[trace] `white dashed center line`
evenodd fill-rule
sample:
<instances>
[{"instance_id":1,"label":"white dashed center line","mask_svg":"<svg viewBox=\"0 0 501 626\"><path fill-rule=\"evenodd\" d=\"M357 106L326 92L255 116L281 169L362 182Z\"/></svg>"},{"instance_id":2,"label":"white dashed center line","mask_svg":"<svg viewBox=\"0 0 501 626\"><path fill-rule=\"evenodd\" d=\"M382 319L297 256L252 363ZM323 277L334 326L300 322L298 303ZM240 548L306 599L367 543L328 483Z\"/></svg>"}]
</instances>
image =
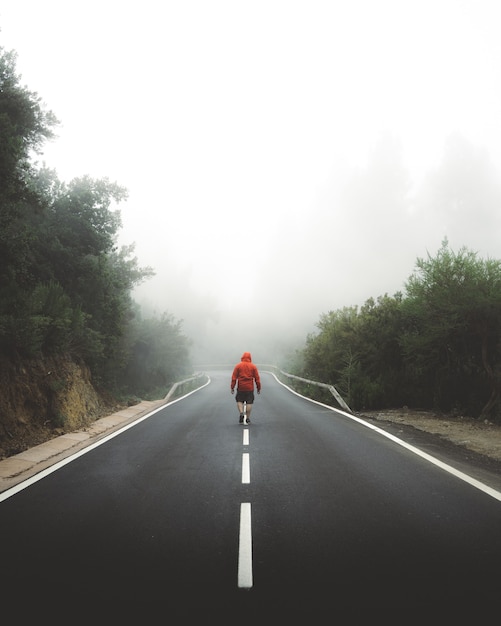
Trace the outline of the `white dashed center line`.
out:
<instances>
[{"instance_id":1,"label":"white dashed center line","mask_svg":"<svg viewBox=\"0 0 501 626\"><path fill-rule=\"evenodd\" d=\"M239 552L238 569L238 587L242 588L249 589L253 586L252 557L252 544L251 521L251 503L241 503L240 518Z\"/></svg>"},{"instance_id":2,"label":"white dashed center line","mask_svg":"<svg viewBox=\"0 0 501 626\"><path fill-rule=\"evenodd\" d=\"M243 444L244 446L248 446L249 444L249 429L244 429L243 434Z\"/></svg>"},{"instance_id":3,"label":"white dashed center line","mask_svg":"<svg viewBox=\"0 0 501 626\"><path fill-rule=\"evenodd\" d=\"M249 453L243 453L242 458L242 484L246 484L250 483L250 457Z\"/></svg>"}]
</instances>

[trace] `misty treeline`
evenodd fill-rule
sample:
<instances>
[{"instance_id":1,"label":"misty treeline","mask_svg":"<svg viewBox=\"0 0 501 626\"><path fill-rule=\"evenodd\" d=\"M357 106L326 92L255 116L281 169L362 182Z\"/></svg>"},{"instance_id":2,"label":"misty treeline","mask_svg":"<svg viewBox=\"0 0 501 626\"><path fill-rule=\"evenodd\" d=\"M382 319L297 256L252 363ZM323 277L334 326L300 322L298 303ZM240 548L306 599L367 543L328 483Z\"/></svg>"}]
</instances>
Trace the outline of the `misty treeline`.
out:
<instances>
[{"instance_id":1,"label":"misty treeline","mask_svg":"<svg viewBox=\"0 0 501 626\"><path fill-rule=\"evenodd\" d=\"M189 340L181 333L181 323L167 313L150 319L142 319L139 307L131 298L131 289L154 274L150 267L140 267L134 255L134 245L118 247L116 242L121 223L120 211L114 207L127 197L126 189L106 179L96 180L83 176L67 184L59 180L55 172L34 161L45 141L53 138L58 121L52 112L46 110L37 94L22 86L16 71L16 53L0 48L0 353L4 362L19 362L26 359L55 355L68 355L90 367L95 384L111 392L144 395L157 392L191 370L189 364Z\"/></svg>"},{"instance_id":2,"label":"misty treeline","mask_svg":"<svg viewBox=\"0 0 501 626\"><path fill-rule=\"evenodd\" d=\"M406 282L404 293L368 299L362 307L353 306L323 314L317 324L318 332L309 334L304 347L298 354L293 370L302 377L335 385L350 407L355 410L410 406L437 410L501 421L500 399L501 395L501 261L479 258L476 253L464 247L455 253L445 238L435 257L417 258L415 270Z\"/></svg>"},{"instance_id":3,"label":"misty treeline","mask_svg":"<svg viewBox=\"0 0 501 626\"><path fill-rule=\"evenodd\" d=\"M189 339L182 334L181 322L167 313L143 319L139 305L131 297L132 289L153 275L152 268L138 266L133 245L118 247L116 242L122 219L116 206L127 197L126 189L106 179L95 180L85 176L64 184L54 172L34 161L45 141L52 139L59 120L44 108L38 95L21 86L15 67L16 55L0 47L0 356L4 362L19 363L25 359L66 354L90 367L94 383L116 394L152 396L190 372ZM405 292L367 300L362 307L352 306L321 315L317 332L309 335L288 371L302 377L335 385L353 410L409 406L438 409L501 421L501 261L482 259L465 247L454 253L445 239L435 258L417 259L416 268L405 285Z\"/></svg>"}]
</instances>

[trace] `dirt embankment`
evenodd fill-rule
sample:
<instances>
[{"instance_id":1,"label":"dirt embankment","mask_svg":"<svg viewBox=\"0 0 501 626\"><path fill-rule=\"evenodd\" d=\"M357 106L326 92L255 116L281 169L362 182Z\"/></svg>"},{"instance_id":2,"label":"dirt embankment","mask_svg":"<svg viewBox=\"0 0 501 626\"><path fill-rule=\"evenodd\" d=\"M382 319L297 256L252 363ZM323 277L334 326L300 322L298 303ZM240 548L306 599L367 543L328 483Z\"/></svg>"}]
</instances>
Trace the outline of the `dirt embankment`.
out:
<instances>
[{"instance_id":1,"label":"dirt embankment","mask_svg":"<svg viewBox=\"0 0 501 626\"><path fill-rule=\"evenodd\" d=\"M120 408L114 400L99 394L92 385L88 368L73 362L68 356L48 359L36 359L18 364L2 363L0 369L0 459L11 456L60 435L86 426L95 420Z\"/></svg>"},{"instance_id":2,"label":"dirt embankment","mask_svg":"<svg viewBox=\"0 0 501 626\"><path fill-rule=\"evenodd\" d=\"M412 410L406 407L401 409L374 411L365 411L358 415L363 418L368 418L375 423L408 426L424 432L433 434L448 442L497 461L501 461L501 425L462 416L445 415L431 411Z\"/></svg>"}]
</instances>

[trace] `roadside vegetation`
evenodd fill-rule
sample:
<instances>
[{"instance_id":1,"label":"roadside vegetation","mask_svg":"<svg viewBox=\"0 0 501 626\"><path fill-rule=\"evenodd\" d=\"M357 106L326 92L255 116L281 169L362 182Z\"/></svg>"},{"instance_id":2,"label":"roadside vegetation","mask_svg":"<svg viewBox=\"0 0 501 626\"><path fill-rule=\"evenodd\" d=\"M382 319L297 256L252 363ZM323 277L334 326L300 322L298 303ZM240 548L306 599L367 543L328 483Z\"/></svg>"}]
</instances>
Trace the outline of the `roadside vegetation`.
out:
<instances>
[{"instance_id":1,"label":"roadside vegetation","mask_svg":"<svg viewBox=\"0 0 501 626\"><path fill-rule=\"evenodd\" d=\"M418 259L415 270L406 282L404 293L370 299L361 307L353 306L322 314L317 325L318 331L308 336L304 348L295 355L292 373L310 379L334 385L353 410L376 410L382 408L409 406L459 413L472 417L501 421L501 261L479 258L476 253L465 248L454 253L445 239L436 256Z\"/></svg>"},{"instance_id":2,"label":"roadside vegetation","mask_svg":"<svg viewBox=\"0 0 501 626\"><path fill-rule=\"evenodd\" d=\"M90 370L93 386L117 397L135 396L147 399L159 398L175 382L192 373L189 339L183 334L181 322L166 312L157 317L143 318L139 305L131 298L132 289L155 274L151 267L139 267L133 245L118 247L117 238L121 225L119 206L127 197L127 189L107 179L96 180L84 175L67 183L59 180L57 173L36 162L45 142L54 138L58 120L43 104L39 96L21 85L16 69L16 54L0 48L0 363L5 387L10 386L27 361L62 356ZM409 406L501 421L501 261L479 258L475 252L464 248L454 252L445 240L435 257L420 258L402 293L371 298L362 307L352 306L321 314L316 332L311 334L287 366L288 373L334 386L354 411Z\"/></svg>"},{"instance_id":3,"label":"roadside vegetation","mask_svg":"<svg viewBox=\"0 0 501 626\"><path fill-rule=\"evenodd\" d=\"M44 142L53 138L58 121L53 113L45 108L39 96L22 85L16 71L16 54L0 48L0 357L4 368L30 360L65 355L90 369L94 385L114 394L138 395L146 398L168 388L174 382L191 371L189 360L189 340L182 333L181 323L166 312L158 318L142 319L139 307L131 298L132 288L155 274L151 268L139 266L132 245L119 248L116 242L121 223L119 204L128 197L125 188L107 179L96 180L85 176L66 183L59 180L57 173L36 162Z\"/></svg>"}]
</instances>

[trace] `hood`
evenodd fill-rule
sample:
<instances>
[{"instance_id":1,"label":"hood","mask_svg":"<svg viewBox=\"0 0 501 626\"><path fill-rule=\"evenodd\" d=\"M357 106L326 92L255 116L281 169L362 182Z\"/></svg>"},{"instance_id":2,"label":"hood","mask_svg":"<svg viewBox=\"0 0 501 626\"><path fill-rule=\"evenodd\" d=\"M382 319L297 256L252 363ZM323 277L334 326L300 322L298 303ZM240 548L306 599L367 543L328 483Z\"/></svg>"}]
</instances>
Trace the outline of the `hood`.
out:
<instances>
[{"instance_id":1,"label":"hood","mask_svg":"<svg viewBox=\"0 0 501 626\"><path fill-rule=\"evenodd\" d=\"M250 352L244 352L241 358L241 361L245 361L250 362L252 361Z\"/></svg>"}]
</instances>

